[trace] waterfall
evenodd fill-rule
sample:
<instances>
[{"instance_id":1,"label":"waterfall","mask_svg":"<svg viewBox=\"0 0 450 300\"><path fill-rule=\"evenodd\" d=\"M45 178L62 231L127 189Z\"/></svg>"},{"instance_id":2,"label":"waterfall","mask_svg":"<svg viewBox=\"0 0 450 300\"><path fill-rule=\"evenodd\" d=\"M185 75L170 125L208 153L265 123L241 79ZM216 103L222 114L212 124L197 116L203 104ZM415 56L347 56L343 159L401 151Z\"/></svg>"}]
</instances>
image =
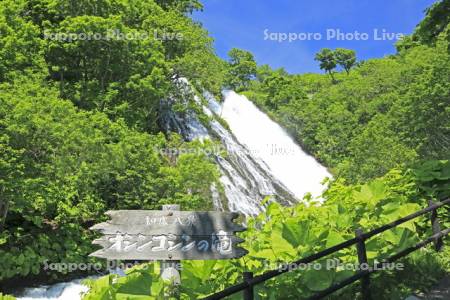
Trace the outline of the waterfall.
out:
<instances>
[{"instance_id":1,"label":"waterfall","mask_svg":"<svg viewBox=\"0 0 450 300\"><path fill-rule=\"evenodd\" d=\"M220 139L227 153L226 157L216 155L215 159L220 168L222 176L220 180L225 192L227 204L230 211L236 211L248 215L254 215L262 211L263 208L260 203L266 196L272 197L277 200L286 204L292 203L295 199L294 195L280 182L274 177L270 173L268 168L263 161L252 155L251 151L237 141L233 134L223 127L218 121L213 119L210 123L212 133ZM208 107L203 107L205 113L210 116L216 115L219 104L212 98L208 96Z\"/></svg>"},{"instance_id":2,"label":"waterfall","mask_svg":"<svg viewBox=\"0 0 450 300\"><path fill-rule=\"evenodd\" d=\"M327 177L331 177L331 174L311 156L304 152L282 128L261 111L250 101L245 96L239 95L232 91L224 91L224 102L220 114L223 119L226 120L233 134L240 143L250 149L256 159L264 162L270 170L271 174L288 188L296 197L301 199L306 193L310 193L314 197L319 197L322 193L325 187L320 183Z\"/></svg>"},{"instance_id":3,"label":"waterfall","mask_svg":"<svg viewBox=\"0 0 450 300\"><path fill-rule=\"evenodd\" d=\"M311 156L305 153L281 127L260 110L244 96L239 95L231 91L225 91L223 104L218 103L211 94L205 92L203 95L207 103L202 102L198 96L193 97L196 103L202 107L205 114L211 118L207 127L201 124L193 111L180 116L170 110L166 110L167 114L164 125L166 129L178 132L187 140L210 138L214 137L220 141L226 151L226 155L214 154L214 158L221 172L220 182L224 190L228 210L239 212L248 216L257 214L263 210L261 202L268 195L272 200L288 205L301 200L307 192L317 199L322 193L325 187L320 183L327 177L331 177L326 168L322 166ZM219 120L225 120L230 129L225 128ZM214 204L220 203L215 192L213 199ZM216 209L222 208L215 205Z\"/></svg>"}]
</instances>

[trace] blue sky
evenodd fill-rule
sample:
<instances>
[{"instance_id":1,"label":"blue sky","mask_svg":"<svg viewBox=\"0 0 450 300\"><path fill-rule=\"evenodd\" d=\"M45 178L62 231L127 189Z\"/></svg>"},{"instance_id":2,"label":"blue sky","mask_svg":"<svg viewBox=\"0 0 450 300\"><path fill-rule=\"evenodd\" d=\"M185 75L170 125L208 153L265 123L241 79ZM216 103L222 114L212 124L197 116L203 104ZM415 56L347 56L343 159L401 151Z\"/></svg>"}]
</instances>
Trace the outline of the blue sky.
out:
<instances>
[{"instance_id":1,"label":"blue sky","mask_svg":"<svg viewBox=\"0 0 450 300\"><path fill-rule=\"evenodd\" d=\"M318 64L314 60L314 54L324 47L333 48L342 47L356 50L358 59L376 58L395 53L394 42L386 34L384 40L381 32L410 34L416 25L424 16L424 10L432 4L435 0L386 0L382 1L356 0L203 0L204 11L193 14L195 19L201 22L215 40L215 49L220 56L226 59L228 50L234 47L245 49L250 51L254 54L258 64L268 64L274 68L284 67L288 71L292 73L319 72ZM298 33L309 34L316 34L315 38L311 36L308 40L299 40L279 42L273 39L282 37L278 33L291 33L293 38L298 38ZM349 35L341 41L331 35L339 31ZM360 36L360 41L356 40L355 31L368 36ZM379 34L375 36L374 30L378 30Z\"/></svg>"}]
</instances>

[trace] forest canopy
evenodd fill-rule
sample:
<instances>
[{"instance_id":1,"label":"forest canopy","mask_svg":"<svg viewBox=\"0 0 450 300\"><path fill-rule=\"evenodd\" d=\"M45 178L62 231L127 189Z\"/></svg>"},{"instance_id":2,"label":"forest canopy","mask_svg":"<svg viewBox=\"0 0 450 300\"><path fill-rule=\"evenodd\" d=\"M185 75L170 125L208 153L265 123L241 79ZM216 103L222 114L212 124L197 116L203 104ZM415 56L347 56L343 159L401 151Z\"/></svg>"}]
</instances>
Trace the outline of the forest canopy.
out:
<instances>
[{"instance_id":1,"label":"forest canopy","mask_svg":"<svg viewBox=\"0 0 450 300\"><path fill-rule=\"evenodd\" d=\"M193 149L207 147L199 142L186 142L175 133L163 132L161 126L163 113L161 103L174 99L190 99L190 95L180 95L175 78L187 77L194 86L199 85L213 91L220 91L222 62L215 55L211 45L211 39L200 25L190 19L189 13L202 7L197 1L128 1L122 0L85 1L51 0L8 0L0 2L0 271L0 280L41 274L43 261L64 262L85 262L87 256L93 249L92 243L93 235L88 229L93 223L104 218L104 212L109 209L159 209L163 203L179 203L186 209L204 209L212 206L210 186L218 181L219 173L212 159L200 151L173 153L164 149L176 147ZM178 105L187 109L190 101L178 101ZM177 32L179 39L165 38Z\"/></svg>"}]
</instances>

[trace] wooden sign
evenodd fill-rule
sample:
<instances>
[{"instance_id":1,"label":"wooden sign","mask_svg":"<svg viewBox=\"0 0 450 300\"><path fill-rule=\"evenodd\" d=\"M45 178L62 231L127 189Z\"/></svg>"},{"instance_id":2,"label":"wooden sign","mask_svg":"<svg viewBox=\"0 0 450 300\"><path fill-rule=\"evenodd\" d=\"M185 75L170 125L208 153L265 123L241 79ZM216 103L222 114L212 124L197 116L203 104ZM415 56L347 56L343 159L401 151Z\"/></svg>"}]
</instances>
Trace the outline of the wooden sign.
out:
<instances>
[{"instance_id":1,"label":"wooden sign","mask_svg":"<svg viewBox=\"0 0 450 300\"><path fill-rule=\"evenodd\" d=\"M244 249L237 247L243 240L233 235L235 232L244 231L246 228L232 222L239 216L237 213L212 211L208 212L182 211L120 210L107 212L111 220L95 225L90 229L99 231L104 235L92 243L101 245L103 248L91 254L92 256L114 260L208 260L239 258L249 253Z\"/></svg>"}]
</instances>

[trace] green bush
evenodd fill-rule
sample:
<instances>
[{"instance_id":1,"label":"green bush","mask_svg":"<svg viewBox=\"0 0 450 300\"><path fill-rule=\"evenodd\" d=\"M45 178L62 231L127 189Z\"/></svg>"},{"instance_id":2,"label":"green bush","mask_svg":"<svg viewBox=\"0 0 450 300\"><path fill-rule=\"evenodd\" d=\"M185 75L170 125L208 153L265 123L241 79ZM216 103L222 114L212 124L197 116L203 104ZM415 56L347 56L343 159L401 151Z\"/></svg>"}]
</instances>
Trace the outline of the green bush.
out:
<instances>
[{"instance_id":1,"label":"green bush","mask_svg":"<svg viewBox=\"0 0 450 300\"><path fill-rule=\"evenodd\" d=\"M265 212L247 221L248 230L239 235L246 241L242 244L250 253L239 260L217 261L183 261L181 299L197 299L242 281L242 272L249 271L260 274L277 266L297 260L354 237L356 228L362 228L367 231L388 223L415 212L426 206L428 199L438 196L440 190L446 188L446 196L450 193L448 187L448 172L450 165L448 161L434 162L431 175L429 163L417 170L404 172L397 170L393 170L383 177L362 185L346 186L340 180L332 183L330 189L322 195L326 201L322 206L299 204L292 207L283 207L276 203L269 203ZM449 252L448 245L443 253L436 253L429 247L415 253L400 261L404 264L404 270L394 271L387 270L373 275L372 285L373 293L379 299L402 299L413 292L425 290L437 282L450 268L448 257ZM321 265L321 270L308 269L298 270L282 275L257 286L256 293L263 299L297 299L310 296L355 273L340 267L325 270L326 260L322 259L316 262ZM95 282L90 282L91 289L84 299L123 299L127 298L160 299L168 285L160 280L157 264L145 264L130 271L126 277L107 276ZM366 242L367 254L370 263L384 259L418 242L431 234L429 218L422 217L403 224L374 237ZM357 254L354 246L327 257L343 263L357 264ZM332 295L333 299L353 299L359 292L359 286L351 286ZM433 177L434 194L428 193L430 178ZM239 294L230 299L241 299Z\"/></svg>"},{"instance_id":2,"label":"green bush","mask_svg":"<svg viewBox=\"0 0 450 300\"><path fill-rule=\"evenodd\" d=\"M94 236L88 229L91 225L105 219L104 212L109 209L160 209L162 204L177 203L185 209L204 209L212 206L210 184L217 182L219 174L215 163L201 149L207 146L198 142L186 143L174 135L170 141L161 134L153 135L132 130L122 121L111 122L104 114L77 110L71 102L59 99L55 89L41 86L27 79L14 84L0 84L0 141L1 147L0 168L2 188L0 192L1 203L7 203L9 208L3 229L0 234L0 279L41 273L44 262L53 263L61 262L70 263L85 262L87 255L94 250L91 242ZM198 151L171 154L167 149L192 148Z\"/></svg>"}]
</instances>

